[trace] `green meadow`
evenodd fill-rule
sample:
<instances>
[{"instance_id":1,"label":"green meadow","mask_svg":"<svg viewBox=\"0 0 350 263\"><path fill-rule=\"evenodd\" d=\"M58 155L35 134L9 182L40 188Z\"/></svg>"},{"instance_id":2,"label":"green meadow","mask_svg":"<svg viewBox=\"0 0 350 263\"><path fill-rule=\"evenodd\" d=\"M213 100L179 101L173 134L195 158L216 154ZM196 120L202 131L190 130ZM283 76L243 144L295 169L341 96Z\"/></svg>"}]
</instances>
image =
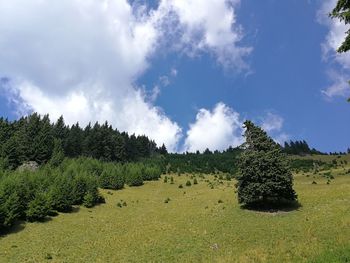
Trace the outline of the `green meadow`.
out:
<instances>
[{"instance_id":1,"label":"green meadow","mask_svg":"<svg viewBox=\"0 0 350 263\"><path fill-rule=\"evenodd\" d=\"M169 175L166 184L163 176L161 180L154 182L146 182L142 187L127 187L120 191L100 190L107 202L93 208L77 207L73 213L61 214L42 223L26 223L15 226L12 231L0 238L0 262L7 262L350 262L350 174L346 174L350 165L331 170L334 177L328 185L323 173L295 173L294 185L301 207L290 211L259 211L243 210L238 205L234 181L221 180L213 176L189 175L173 175L175 184L171 184ZM191 182L192 186L186 186L187 181ZM199 182L193 185L194 178ZM181 183L184 188L178 188Z\"/></svg>"}]
</instances>

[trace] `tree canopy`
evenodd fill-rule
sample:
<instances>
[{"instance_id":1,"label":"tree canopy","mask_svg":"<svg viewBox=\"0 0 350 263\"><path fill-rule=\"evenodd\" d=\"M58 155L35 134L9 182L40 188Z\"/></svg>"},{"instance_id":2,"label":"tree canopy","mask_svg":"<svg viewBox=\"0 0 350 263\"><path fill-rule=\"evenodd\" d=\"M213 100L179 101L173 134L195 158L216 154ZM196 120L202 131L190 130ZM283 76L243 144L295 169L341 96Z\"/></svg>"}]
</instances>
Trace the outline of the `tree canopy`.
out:
<instances>
[{"instance_id":1,"label":"tree canopy","mask_svg":"<svg viewBox=\"0 0 350 263\"><path fill-rule=\"evenodd\" d=\"M346 25L350 24L350 0L338 0L338 1L335 8L334 8L330 14L331 18L337 18L344 22ZM341 45L337 50L339 53L346 52L350 49L350 30L346 31L346 35L345 39Z\"/></svg>"},{"instance_id":2,"label":"tree canopy","mask_svg":"<svg viewBox=\"0 0 350 263\"><path fill-rule=\"evenodd\" d=\"M296 200L297 196L293 188L293 179L286 156L282 152L281 147L270 138L265 131L255 125L249 120L244 123L246 129L245 134L246 142L243 147L245 148L244 152L241 154L239 162L239 172L237 180L238 199L239 203L245 206L267 206L282 203L286 201L290 202Z\"/></svg>"}]
</instances>

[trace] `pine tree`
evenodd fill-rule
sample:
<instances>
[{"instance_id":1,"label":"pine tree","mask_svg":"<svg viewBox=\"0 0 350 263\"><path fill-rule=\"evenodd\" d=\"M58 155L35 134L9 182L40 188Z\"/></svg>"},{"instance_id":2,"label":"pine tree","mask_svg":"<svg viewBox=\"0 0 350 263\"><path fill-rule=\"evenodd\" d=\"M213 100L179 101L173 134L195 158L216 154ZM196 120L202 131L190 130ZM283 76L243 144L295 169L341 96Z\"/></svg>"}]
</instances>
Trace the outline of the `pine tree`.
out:
<instances>
[{"instance_id":1,"label":"pine tree","mask_svg":"<svg viewBox=\"0 0 350 263\"><path fill-rule=\"evenodd\" d=\"M50 161L50 165L53 167L57 167L63 162L64 158L64 154L62 145L62 141L59 139L55 139L54 141L54 145L52 155Z\"/></svg>"},{"instance_id":2,"label":"pine tree","mask_svg":"<svg viewBox=\"0 0 350 263\"><path fill-rule=\"evenodd\" d=\"M286 156L281 152L281 148L260 128L256 126L249 120L244 123L246 129L245 134L246 142L244 145L245 150L240 157L238 181L237 185L238 191L238 200L240 204L247 206L267 206L282 203L286 201L295 201L297 196L293 188L293 178L289 168Z\"/></svg>"},{"instance_id":3,"label":"pine tree","mask_svg":"<svg viewBox=\"0 0 350 263\"><path fill-rule=\"evenodd\" d=\"M168 153L167 149L164 143L160 148L159 151L160 154L163 155L167 155Z\"/></svg>"}]
</instances>

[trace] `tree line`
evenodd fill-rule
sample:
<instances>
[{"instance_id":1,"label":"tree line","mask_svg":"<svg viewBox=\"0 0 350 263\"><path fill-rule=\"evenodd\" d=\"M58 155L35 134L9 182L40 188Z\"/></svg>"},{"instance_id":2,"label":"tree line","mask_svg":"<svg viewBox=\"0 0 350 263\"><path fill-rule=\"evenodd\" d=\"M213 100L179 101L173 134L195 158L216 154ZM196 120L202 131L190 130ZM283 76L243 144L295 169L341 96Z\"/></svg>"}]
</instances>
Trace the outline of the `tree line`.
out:
<instances>
[{"instance_id":1,"label":"tree line","mask_svg":"<svg viewBox=\"0 0 350 263\"><path fill-rule=\"evenodd\" d=\"M314 148L311 149L308 144L305 140L300 141L296 140L298 141L294 141L286 142L284 144L283 151L288 154L299 155L304 155L309 154L324 155L327 153L322 153L322 152L317 150Z\"/></svg>"},{"instance_id":2,"label":"tree line","mask_svg":"<svg viewBox=\"0 0 350 263\"><path fill-rule=\"evenodd\" d=\"M63 117L60 117L55 123L51 123L49 116L47 115L42 116L36 113L30 115L10 122L8 119L0 118L0 162L3 167L10 169L15 169L24 162L29 161L35 161L39 164L47 163L51 158L53 153L54 147L62 147L64 156L72 158L76 158L82 156L89 157L108 162L112 161L123 162L129 162L136 161L142 158L148 158L157 153L163 154L168 153L164 145L158 148L154 141L143 135L142 136L130 135L125 132L120 132L112 127L108 122L101 124L97 122L93 125L89 124L83 128L77 123L71 126L65 124Z\"/></svg>"}]
</instances>

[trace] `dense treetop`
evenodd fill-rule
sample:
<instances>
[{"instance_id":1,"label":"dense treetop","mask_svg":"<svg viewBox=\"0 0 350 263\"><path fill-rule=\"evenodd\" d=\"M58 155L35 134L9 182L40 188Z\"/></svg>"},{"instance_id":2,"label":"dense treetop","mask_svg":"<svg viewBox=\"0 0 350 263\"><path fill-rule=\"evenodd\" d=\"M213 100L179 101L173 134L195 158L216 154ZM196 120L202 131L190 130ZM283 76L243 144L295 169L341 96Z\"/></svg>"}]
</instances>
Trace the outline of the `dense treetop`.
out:
<instances>
[{"instance_id":1,"label":"dense treetop","mask_svg":"<svg viewBox=\"0 0 350 263\"><path fill-rule=\"evenodd\" d=\"M17 167L25 161L35 161L41 164L45 163L52 158L54 147L63 149L64 155L72 158L81 156L90 157L105 161L118 161L122 162L133 161L143 158L148 158L158 152L165 154L167 153L165 146L158 148L155 142L146 136L142 136L130 135L125 132L119 132L106 122L102 125L97 122L93 125L89 124L84 128L80 127L79 123L69 126L65 124L63 117L60 117L55 123L51 123L48 115L42 116L36 113L30 115L11 122L4 118L0 118L0 155L3 166L13 169Z\"/></svg>"},{"instance_id":2,"label":"dense treetop","mask_svg":"<svg viewBox=\"0 0 350 263\"><path fill-rule=\"evenodd\" d=\"M239 172L237 178L238 201L243 205L249 206L258 205L267 205L273 203L280 203L286 201L296 201L296 195L293 189L293 179L286 155L282 153L281 147L260 128L256 126L250 121L246 121L245 124L246 131L245 132L246 143L244 145L244 152L240 155L239 166Z\"/></svg>"}]
</instances>

